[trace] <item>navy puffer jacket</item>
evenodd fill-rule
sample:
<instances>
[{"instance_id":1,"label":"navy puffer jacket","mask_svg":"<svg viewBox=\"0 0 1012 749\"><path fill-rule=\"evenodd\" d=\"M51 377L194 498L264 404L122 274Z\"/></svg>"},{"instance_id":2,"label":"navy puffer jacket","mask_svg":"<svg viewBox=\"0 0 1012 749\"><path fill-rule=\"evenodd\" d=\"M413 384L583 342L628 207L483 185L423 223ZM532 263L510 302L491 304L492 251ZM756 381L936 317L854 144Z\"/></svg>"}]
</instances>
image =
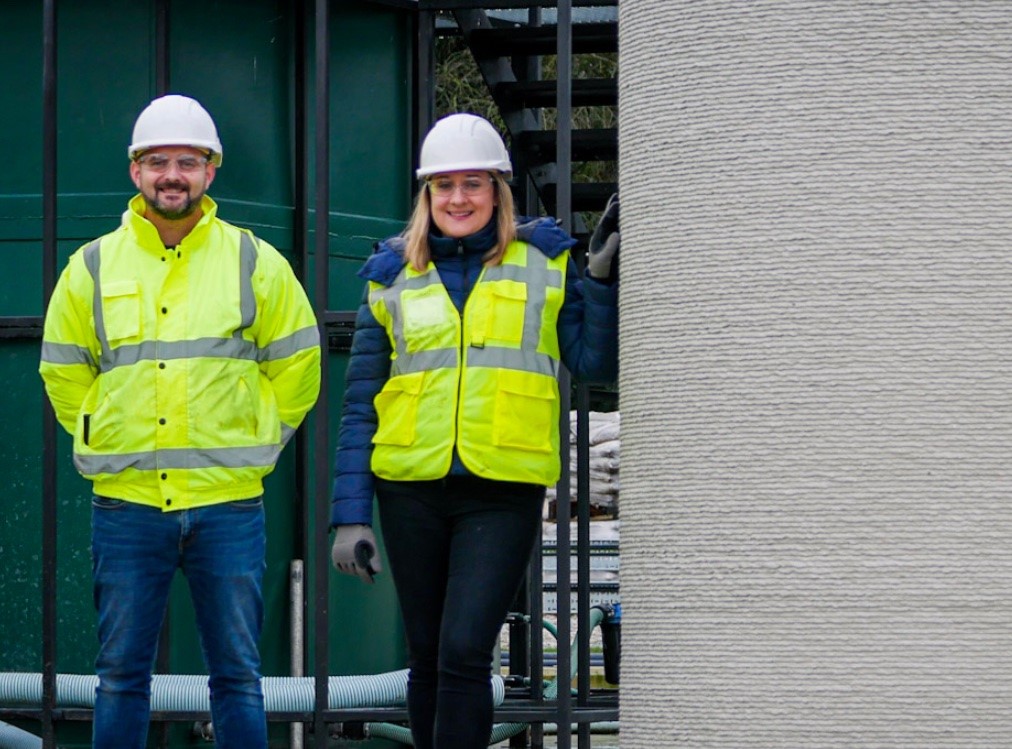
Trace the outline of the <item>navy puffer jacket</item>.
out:
<instances>
[{"instance_id":1,"label":"navy puffer jacket","mask_svg":"<svg viewBox=\"0 0 1012 749\"><path fill-rule=\"evenodd\" d=\"M375 319L369 307L367 290L357 314L346 379L346 386L335 460L331 526L371 522L375 478L371 470L372 439L378 424L373 400L389 377L392 348L384 328ZM569 262L565 300L558 321L558 335L562 361L573 376L583 382L608 383L617 376L618 284L579 277L574 261ZM459 313L482 270L482 255L496 243L495 218L483 230L462 239L430 235L429 241L433 262ZM550 218L531 219L521 219L517 227L518 237L553 259L576 243ZM390 286L403 267L403 239L398 236L382 241L357 275L366 280ZM455 453L450 474L468 474Z\"/></svg>"}]
</instances>

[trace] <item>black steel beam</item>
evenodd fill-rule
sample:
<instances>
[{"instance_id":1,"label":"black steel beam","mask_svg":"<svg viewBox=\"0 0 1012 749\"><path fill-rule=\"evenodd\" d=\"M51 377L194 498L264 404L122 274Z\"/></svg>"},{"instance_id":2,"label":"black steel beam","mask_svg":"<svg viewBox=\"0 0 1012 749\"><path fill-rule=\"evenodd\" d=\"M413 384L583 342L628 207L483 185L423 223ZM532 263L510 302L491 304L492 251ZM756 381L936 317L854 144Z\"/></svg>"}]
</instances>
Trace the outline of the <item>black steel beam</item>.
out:
<instances>
[{"instance_id":1,"label":"black steel beam","mask_svg":"<svg viewBox=\"0 0 1012 749\"><path fill-rule=\"evenodd\" d=\"M489 8L496 9L507 9L544 7L557 7L561 8L564 4L569 7L581 7L614 6L618 5L618 0L571 0L567 2L559 0L418 0L418 6L420 10L455 10Z\"/></svg>"},{"instance_id":2,"label":"black steel beam","mask_svg":"<svg viewBox=\"0 0 1012 749\"><path fill-rule=\"evenodd\" d=\"M423 10L415 16L416 54L414 68L414 86L415 114L411 136L412 150L410 164L415 164L414 159L420 151L421 145L435 118L435 43L435 14Z\"/></svg>"},{"instance_id":3,"label":"black steel beam","mask_svg":"<svg viewBox=\"0 0 1012 749\"><path fill-rule=\"evenodd\" d=\"M489 57L527 55L556 55L556 25L495 27L474 31L474 55L482 57ZM572 54L599 53L612 53L618 50L617 26L613 23L604 22L576 23L572 28Z\"/></svg>"},{"instance_id":4,"label":"black steel beam","mask_svg":"<svg viewBox=\"0 0 1012 749\"><path fill-rule=\"evenodd\" d=\"M419 6L417 0L363 0L363 1L371 4L385 6L403 10L413 11L418 10Z\"/></svg>"},{"instance_id":5,"label":"black steel beam","mask_svg":"<svg viewBox=\"0 0 1012 749\"><path fill-rule=\"evenodd\" d=\"M308 140L309 125L308 104L308 38L309 12L307 0L295 0L292 7L293 19L292 37L293 61L293 150L292 154L293 174L293 212L292 241L294 265L298 278L305 288L309 289L309 176L310 172ZM313 468L309 419L305 419L298 429L295 438L295 515L293 525L293 546L298 559L303 560L303 573L297 581L290 578L290 583L303 585L301 620L302 624L300 635L303 642L309 642L309 596L304 593L311 554L309 532L313 503L312 484ZM308 673L308 648L304 648L300 674ZM301 735L304 746L307 727L303 721Z\"/></svg>"},{"instance_id":6,"label":"black steel beam","mask_svg":"<svg viewBox=\"0 0 1012 749\"><path fill-rule=\"evenodd\" d=\"M572 231L572 191L571 187L572 163L572 45L571 0L562 0L557 6L557 102L556 160L557 168L556 195L556 212L565 231ZM562 473L557 489L557 543L558 555L556 561L557 579L560 589L569 590L571 577L569 508L570 504L570 475L569 422L571 381L567 371L560 379L562 395L560 414ZM557 599L557 607L559 643L557 661L557 673L561 684L568 685L571 672L571 653L568 645L571 641L571 609L569 595L560 595ZM560 728L557 737L557 749L569 749L571 742L570 731L564 730L573 721L573 703L570 688L559 688L557 696L557 713L554 720Z\"/></svg>"},{"instance_id":7,"label":"black steel beam","mask_svg":"<svg viewBox=\"0 0 1012 749\"><path fill-rule=\"evenodd\" d=\"M156 0L155 7L155 71L156 95L161 96L169 92L171 83L170 56L170 8L171 0Z\"/></svg>"},{"instance_id":8,"label":"black steel beam","mask_svg":"<svg viewBox=\"0 0 1012 749\"><path fill-rule=\"evenodd\" d=\"M0 316L0 338L15 338L36 339L42 337L44 318L41 316Z\"/></svg>"},{"instance_id":9,"label":"black steel beam","mask_svg":"<svg viewBox=\"0 0 1012 749\"><path fill-rule=\"evenodd\" d=\"M57 620L57 558L56 539L57 517L57 460L55 415L48 398L44 396L42 419L43 452L42 459L42 649L43 663L42 736L44 749L52 749L56 746L54 714L56 696ZM57 15L56 0L43 0L43 39L43 158L42 163L43 243L43 300L47 305L56 283L57 241Z\"/></svg>"},{"instance_id":10,"label":"black steel beam","mask_svg":"<svg viewBox=\"0 0 1012 749\"><path fill-rule=\"evenodd\" d=\"M313 546L314 596L314 644L315 708L312 722L315 736L326 736L327 729L324 714L328 706L329 638L328 584L329 576L329 495L330 475L328 413L329 356L325 352L321 359L321 387L319 400L325 407L316 409L314 419L314 542ZM314 209L315 290L314 299L321 339L327 335L325 319L329 296L330 119L329 102L330 55L329 0L315 0L315 186Z\"/></svg>"},{"instance_id":11,"label":"black steel beam","mask_svg":"<svg viewBox=\"0 0 1012 749\"><path fill-rule=\"evenodd\" d=\"M616 160L618 155L617 130L604 128L571 130L571 160L576 161L609 161ZM515 135L515 146L523 150L532 164L554 163L556 156L556 131L548 130L528 130Z\"/></svg>"},{"instance_id":12,"label":"black steel beam","mask_svg":"<svg viewBox=\"0 0 1012 749\"><path fill-rule=\"evenodd\" d=\"M493 93L493 97L507 107L536 108L554 107L556 98L555 81L550 80L520 81L513 83L499 83ZM572 81L572 106L616 106L618 101L617 81L613 78L589 78Z\"/></svg>"},{"instance_id":13,"label":"black steel beam","mask_svg":"<svg viewBox=\"0 0 1012 749\"><path fill-rule=\"evenodd\" d=\"M613 182L605 183L573 183L571 190L571 211L598 211L603 210L609 196L618 190L618 184ZM550 183L540 186L543 202L561 216L561 209L557 208L556 195L557 189L555 183Z\"/></svg>"}]
</instances>

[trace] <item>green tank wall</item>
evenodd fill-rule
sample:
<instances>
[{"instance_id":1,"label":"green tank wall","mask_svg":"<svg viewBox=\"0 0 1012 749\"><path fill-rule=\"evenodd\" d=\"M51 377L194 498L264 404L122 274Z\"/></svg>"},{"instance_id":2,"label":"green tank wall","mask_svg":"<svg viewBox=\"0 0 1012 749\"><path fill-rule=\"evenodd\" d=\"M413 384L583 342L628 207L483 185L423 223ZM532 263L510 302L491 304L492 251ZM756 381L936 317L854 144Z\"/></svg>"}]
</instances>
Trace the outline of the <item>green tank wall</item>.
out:
<instances>
[{"instance_id":1,"label":"green tank wall","mask_svg":"<svg viewBox=\"0 0 1012 749\"><path fill-rule=\"evenodd\" d=\"M293 245L294 31L298 22L289 3L260 0L174 0L170 5L170 91L196 96L216 118L225 158L210 194L218 201L222 218L251 229L291 258ZM347 2L331 4L331 236L329 246L330 310L354 310L363 288L355 272L375 240L398 230L409 210L411 23L407 14L377 5ZM108 0L101 4L58 2L58 268L82 244L115 228L132 192L126 150L135 116L155 94L155 3ZM0 411L5 434L0 440L0 564L0 671L42 671L41 625L42 387L37 373L39 339L0 338ZM0 65L3 75L5 176L0 190L0 316L42 315L42 2L0 2ZM90 580L90 486L72 469L69 437L60 430L58 441L58 672L91 673L96 643ZM332 674L373 673L404 667L405 658L392 583L386 574L372 587L336 575L331 578L330 662ZM290 446L266 484L269 543L265 592L267 619L261 645L265 675L289 674L288 567L297 550L294 448ZM170 605L171 670L178 674L204 671L185 583L177 578ZM317 405L329 414L332 445L343 392L344 354L330 354L330 402ZM306 65L312 77L313 51L308 50Z\"/></svg>"}]
</instances>

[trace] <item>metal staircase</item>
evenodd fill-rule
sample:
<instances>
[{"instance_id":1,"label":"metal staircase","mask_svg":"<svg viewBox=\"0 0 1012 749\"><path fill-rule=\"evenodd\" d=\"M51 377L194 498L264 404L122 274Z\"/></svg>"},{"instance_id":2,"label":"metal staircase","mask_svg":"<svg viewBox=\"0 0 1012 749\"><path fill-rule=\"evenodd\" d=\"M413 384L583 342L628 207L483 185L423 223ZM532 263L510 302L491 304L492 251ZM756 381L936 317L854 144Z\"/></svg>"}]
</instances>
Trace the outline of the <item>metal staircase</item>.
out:
<instances>
[{"instance_id":1,"label":"metal staircase","mask_svg":"<svg viewBox=\"0 0 1012 749\"><path fill-rule=\"evenodd\" d=\"M529 214L560 215L559 194L560 179L569 179L573 234L585 244L587 229L582 213L602 210L609 196L617 190L617 63L611 66L609 77L572 78L570 102L558 102L557 80L544 78L558 52L560 29L554 8L542 8L543 3L498 0L457 2L450 0L432 0L422 6L448 11L441 19L452 18L450 33L460 34L474 58L510 136L515 173L514 190L520 211ZM571 23L561 31L568 34L573 58L589 54L616 54L618 46L616 2L581 3L572 10ZM557 155L558 131L551 126L556 122L575 122L568 134L571 167L563 176ZM591 108L608 108L598 118L583 116L583 121L594 119L609 124L605 127L581 127L579 113L589 114Z\"/></svg>"}]
</instances>

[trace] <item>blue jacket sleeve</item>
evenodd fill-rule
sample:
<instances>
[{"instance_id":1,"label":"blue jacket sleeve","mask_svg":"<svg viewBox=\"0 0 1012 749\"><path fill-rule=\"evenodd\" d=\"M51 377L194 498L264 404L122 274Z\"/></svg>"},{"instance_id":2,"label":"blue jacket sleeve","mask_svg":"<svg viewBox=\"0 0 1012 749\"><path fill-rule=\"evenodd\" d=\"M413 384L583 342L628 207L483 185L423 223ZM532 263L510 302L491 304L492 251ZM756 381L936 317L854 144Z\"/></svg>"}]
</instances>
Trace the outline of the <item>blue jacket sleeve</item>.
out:
<instances>
[{"instance_id":1,"label":"blue jacket sleeve","mask_svg":"<svg viewBox=\"0 0 1012 749\"><path fill-rule=\"evenodd\" d=\"M357 313L349 361L346 373L344 400L336 450L331 515L331 526L362 523L371 524L374 478L371 469L372 439L377 427L377 417L373 399L381 391L389 376L392 349L385 330L374 317L368 305L367 291Z\"/></svg>"},{"instance_id":2,"label":"blue jacket sleeve","mask_svg":"<svg viewBox=\"0 0 1012 749\"><path fill-rule=\"evenodd\" d=\"M603 384L612 383L618 376L618 282L606 282L588 277L581 278L574 262L571 257L568 264L565 301L559 316L557 327L562 360L574 378L586 383Z\"/></svg>"}]
</instances>

